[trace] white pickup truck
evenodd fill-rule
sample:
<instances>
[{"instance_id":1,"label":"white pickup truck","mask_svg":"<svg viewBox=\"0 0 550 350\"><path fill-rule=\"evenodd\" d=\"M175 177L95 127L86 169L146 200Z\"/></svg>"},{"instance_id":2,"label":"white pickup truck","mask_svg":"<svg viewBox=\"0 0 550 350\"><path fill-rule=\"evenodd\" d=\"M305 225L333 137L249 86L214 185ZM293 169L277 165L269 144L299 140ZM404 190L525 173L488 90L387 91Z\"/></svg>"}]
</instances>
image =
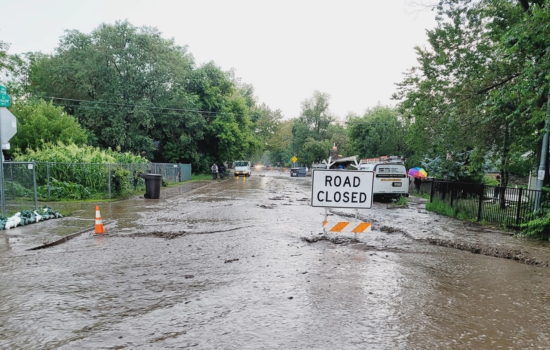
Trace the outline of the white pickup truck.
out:
<instances>
[{"instance_id":1,"label":"white pickup truck","mask_svg":"<svg viewBox=\"0 0 550 350\"><path fill-rule=\"evenodd\" d=\"M235 170L234 175L237 176L241 176L239 175L246 176L250 176L251 174L251 162L242 160L238 160L233 162Z\"/></svg>"}]
</instances>

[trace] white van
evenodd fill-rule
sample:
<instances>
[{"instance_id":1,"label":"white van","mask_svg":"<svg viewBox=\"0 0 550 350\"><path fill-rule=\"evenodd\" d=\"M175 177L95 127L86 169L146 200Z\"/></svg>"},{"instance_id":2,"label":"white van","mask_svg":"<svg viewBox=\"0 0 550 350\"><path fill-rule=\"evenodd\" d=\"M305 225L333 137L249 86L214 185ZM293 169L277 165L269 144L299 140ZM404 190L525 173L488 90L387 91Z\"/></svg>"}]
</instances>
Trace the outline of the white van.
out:
<instances>
[{"instance_id":1,"label":"white van","mask_svg":"<svg viewBox=\"0 0 550 350\"><path fill-rule=\"evenodd\" d=\"M242 160L238 160L233 162L235 169L234 175L237 176L241 175L246 176L250 176L251 174L251 162Z\"/></svg>"},{"instance_id":2,"label":"white van","mask_svg":"<svg viewBox=\"0 0 550 350\"><path fill-rule=\"evenodd\" d=\"M378 200L387 198L396 199L403 196L408 198L409 180L404 163L400 157L391 156L389 157L385 157L369 159L363 159L359 164L358 170L363 171L372 171L374 174L373 197Z\"/></svg>"}]
</instances>

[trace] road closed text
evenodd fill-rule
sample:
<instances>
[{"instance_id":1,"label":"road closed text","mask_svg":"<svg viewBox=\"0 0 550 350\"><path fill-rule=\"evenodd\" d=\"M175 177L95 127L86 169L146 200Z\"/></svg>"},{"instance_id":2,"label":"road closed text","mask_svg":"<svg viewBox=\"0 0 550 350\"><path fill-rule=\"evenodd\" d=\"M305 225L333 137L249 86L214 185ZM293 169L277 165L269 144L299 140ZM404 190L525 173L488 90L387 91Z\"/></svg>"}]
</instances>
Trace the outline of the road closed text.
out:
<instances>
[{"instance_id":1,"label":"road closed text","mask_svg":"<svg viewBox=\"0 0 550 350\"><path fill-rule=\"evenodd\" d=\"M341 201L344 203L365 203L368 197L366 193L362 192L352 192L346 191L342 192L338 190L332 191L318 191L317 196L317 200L320 202L326 202L328 203L333 202L338 203ZM325 175L325 186L333 187L336 189L341 187L342 189L349 188L359 188L361 181L359 177L355 176L352 178L348 176L343 178L340 176L333 176Z\"/></svg>"},{"instance_id":2,"label":"road closed text","mask_svg":"<svg viewBox=\"0 0 550 350\"><path fill-rule=\"evenodd\" d=\"M358 171L330 170L315 170L313 175L312 188L312 206L353 208L370 208L372 205L372 188L373 176L372 172Z\"/></svg>"}]
</instances>

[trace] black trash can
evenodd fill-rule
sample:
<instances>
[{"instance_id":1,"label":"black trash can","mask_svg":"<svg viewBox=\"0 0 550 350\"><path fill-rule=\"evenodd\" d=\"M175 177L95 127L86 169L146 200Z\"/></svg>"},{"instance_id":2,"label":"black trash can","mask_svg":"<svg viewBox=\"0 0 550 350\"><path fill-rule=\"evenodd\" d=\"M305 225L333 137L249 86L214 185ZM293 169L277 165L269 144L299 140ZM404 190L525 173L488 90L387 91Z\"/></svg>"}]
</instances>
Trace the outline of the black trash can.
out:
<instances>
[{"instance_id":1,"label":"black trash can","mask_svg":"<svg viewBox=\"0 0 550 350\"><path fill-rule=\"evenodd\" d=\"M162 182L162 174L154 174L146 173L139 175L145 180L146 192L143 198L152 199L160 199L160 190Z\"/></svg>"}]
</instances>

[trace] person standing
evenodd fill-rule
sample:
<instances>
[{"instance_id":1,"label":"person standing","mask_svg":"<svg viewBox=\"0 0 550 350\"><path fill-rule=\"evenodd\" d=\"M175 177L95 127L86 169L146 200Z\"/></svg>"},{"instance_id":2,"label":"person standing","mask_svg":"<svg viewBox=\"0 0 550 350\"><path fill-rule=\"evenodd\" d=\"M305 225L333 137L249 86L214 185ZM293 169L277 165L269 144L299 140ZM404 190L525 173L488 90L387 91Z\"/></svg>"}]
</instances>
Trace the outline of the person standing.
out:
<instances>
[{"instance_id":1,"label":"person standing","mask_svg":"<svg viewBox=\"0 0 550 350\"><path fill-rule=\"evenodd\" d=\"M222 161L220 165L218 168L219 172L219 177L221 181L224 177L226 169Z\"/></svg>"},{"instance_id":2,"label":"person standing","mask_svg":"<svg viewBox=\"0 0 550 350\"><path fill-rule=\"evenodd\" d=\"M416 177L414 177L414 181L415 191L416 193L420 192L421 180L420 178Z\"/></svg>"},{"instance_id":3,"label":"person standing","mask_svg":"<svg viewBox=\"0 0 550 350\"><path fill-rule=\"evenodd\" d=\"M216 164L214 163L211 168L213 179L213 180L217 180L218 168Z\"/></svg>"}]
</instances>

